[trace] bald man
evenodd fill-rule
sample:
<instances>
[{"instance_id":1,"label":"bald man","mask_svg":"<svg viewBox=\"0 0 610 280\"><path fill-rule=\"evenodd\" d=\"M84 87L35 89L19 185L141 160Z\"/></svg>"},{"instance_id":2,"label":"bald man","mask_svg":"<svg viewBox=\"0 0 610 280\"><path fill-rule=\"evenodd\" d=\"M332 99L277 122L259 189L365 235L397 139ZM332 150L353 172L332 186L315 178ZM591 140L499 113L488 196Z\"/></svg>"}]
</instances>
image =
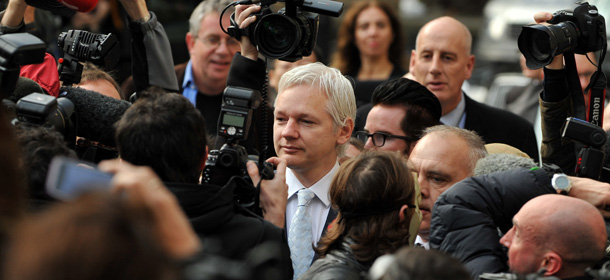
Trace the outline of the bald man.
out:
<instances>
[{"instance_id":1,"label":"bald man","mask_svg":"<svg viewBox=\"0 0 610 280\"><path fill-rule=\"evenodd\" d=\"M475 56L471 54L472 36L466 26L452 17L440 17L429 22L420 29L416 42L416 48L412 51L410 63L410 75L436 95L442 105L442 113L441 122L445 124L475 131L483 138L486 143L504 143L515 147L525 152L532 158L538 158L538 150L533 127L529 122L514 114L479 103L468 97L461 89L463 82L471 77L475 61Z\"/></svg>"},{"instance_id":2,"label":"bald man","mask_svg":"<svg viewBox=\"0 0 610 280\"><path fill-rule=\"evenodd\" d=\"M535 273L542 268L546 269L545 276L553 276L563 279L585 276L585 269L601 260L604 254L607 235L603 218L599 211L591 204L576 198L554 194L549 194L536 197L525 204L513 219L513 226L500 241L504 246L508 247L509 263L510 270L519 274Z\"/></svg>"}]
</instances>

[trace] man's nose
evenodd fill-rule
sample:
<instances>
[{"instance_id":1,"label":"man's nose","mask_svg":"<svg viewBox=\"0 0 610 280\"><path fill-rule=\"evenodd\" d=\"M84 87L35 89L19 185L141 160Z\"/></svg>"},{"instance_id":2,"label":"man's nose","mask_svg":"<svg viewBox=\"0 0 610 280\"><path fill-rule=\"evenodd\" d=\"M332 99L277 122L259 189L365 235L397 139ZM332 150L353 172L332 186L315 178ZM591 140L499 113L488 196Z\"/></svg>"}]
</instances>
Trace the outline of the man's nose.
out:
<instances>
[{"instance_id":1,"label":"man's nose","mask_svg":"<svg viewBox=\"0 0 610 280\"><path fill-rule=\"evenodd\" d=\"M436 55L434 55L431 62L430 69L429 69L432 74L436 74L441 73L442 70L442 66L440 56Z\"/></svg>"},{"instance_id":2,"label":"man's nose","mask_svg":"<svg viewBox=\"0 0 610 280\"><path fill-rule=\"evenodd\" d=\"M366 142L365 145L365 149L370 150L376 150L377 148L373 143L373 138L371 137L369 137Z\"/></svg>"},{"instance_id":3,"label":"man's nose","mask_svg":"<svg viewBox=\"0 0 610 280\"><path fill-rule=\"evenodd\" d=\"M514 236L514 231L511 227L511 231L510 229L500 240L500 243L508 248L510 248L512 242L513 234Z\"/></svg>"},{"instance_id":4,"label":"man's nose","mask_svg":"<svg viewBox=\"0 0 610 280\"><path fill-rule=\"evenodd\" d=\"M282 134L281 132L282 137L289 138L297 138L298 136L298 124L296 121L292 120L288 120L286 124L282 130Z\"/></svg>"}]
</instances>

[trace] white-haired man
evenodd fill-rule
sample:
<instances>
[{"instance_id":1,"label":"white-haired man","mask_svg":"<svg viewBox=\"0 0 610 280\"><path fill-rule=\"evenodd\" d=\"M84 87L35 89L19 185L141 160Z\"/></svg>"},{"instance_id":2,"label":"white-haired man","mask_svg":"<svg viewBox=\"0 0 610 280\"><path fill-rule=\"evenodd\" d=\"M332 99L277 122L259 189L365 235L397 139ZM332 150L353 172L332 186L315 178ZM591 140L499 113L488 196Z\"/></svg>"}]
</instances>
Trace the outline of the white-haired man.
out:
<instances>
[{"instance_id":1,"label":"white-haired man","mask_svg":"<svg viewBox=\"0 0 610 280\"><path fill-rule=\"evenodd\" d=\"M328 192L333 176L339 169L338 158L352 134L356 110L356 103L351 83L336 69L325 66L320 63L313 63L292 69L283 75L279 84L278 95L275 102L273 134L275 151L279 157L287 160L286 182L288 186L285 219L295 279L304 273L311 264L315 256L311 245L316 245L328 225L337 214L330 207ZM262 60L258 60L258 51L246 36L241 38L241 56L236 56L228 78L228 85L260 89L264 81L265 66ZM260 10L260 6L236 6L235 22L243 29L253 22L257 18L249 15ZM282 205L282 198L276 197L278 204ZM261 200L272 198L261 197ZM249 168L255 167L250 163Z\"/></svg>"}]
</instances>

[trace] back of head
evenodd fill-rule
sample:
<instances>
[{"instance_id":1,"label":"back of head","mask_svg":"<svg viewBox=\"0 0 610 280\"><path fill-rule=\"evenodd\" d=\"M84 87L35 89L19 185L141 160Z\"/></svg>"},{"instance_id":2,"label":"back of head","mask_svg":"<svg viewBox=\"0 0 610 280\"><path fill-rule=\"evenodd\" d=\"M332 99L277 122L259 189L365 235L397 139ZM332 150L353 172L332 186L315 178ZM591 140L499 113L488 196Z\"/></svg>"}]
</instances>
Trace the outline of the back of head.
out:
<instances>
[{"instance_id":1,"label":"back of head","mask_svg":"<svg viewBox=\"0 0 610 280\"><path fill-rule=\"evenodd\" d=\"M441 136L445 135L448 136L453 136L457 137L461 139L466 143L469 148L468 157L465 161L470 166L470 170L474 171L475 166L479 160L487 156L487 151L485 147L485 143L482 138L473 131L456 127L445 125L436 125L438 126L429 127L425 129L422 137L431 134L435 134Z\"/></svg>"},{"instance_id":2,"label":"back of head","mask_svg":"<svg viewBox=\"0 0 610 280\"><path fill-rule=\"evenodd\" d=\"M201 22L202 19L207 15L216 13L216 14L220 15L222 11L226 6L233 1L227 0L202 0L193 11L189 19L189 32L194 35L198 34ZM225 13L225 15L229 15L233 12L234 8L229 8Z\"/></svg>"},{"instance_id":3,"label":"back of head","mask_svg":"<svg viewBox=\"0 0 610 280\"><path fill-rule=\"evenodd\" d=\"M4 279L122 279L176 279L176 269L162 249L154 228L153 216L149 209L139 205L128 204L126 199L116 196L90 194L82 197L73 203L58 204L47 211L26 221L17 228L7 252L11 257L6 260Z\"/></svg>"},{"instance_id":4,"label":"back of head","mask_svg":"<svg viewBox=\"0 0 610 280\"><path fill-rule=\"evenodd\" d=\"M201 163L205 155L207 142L204 118L196 108L185 98L179 94L170 93L154 98L142 98L129 108L117 124L116 141L121 158L135 165L151 166L163 181L186 183L198 183Z\"/></svg>"},{"instance_id":5,"label":"back of head","mask_svg":"<svg viewBox=\"0 0 610 280\"><path fill-rule=\"evenodd\" d=\"M345 14L342 22L339 28L337 43L337 50L333 57L332 66L338 68L343 74L350 74L358 71L361 65L360 54L355 42L356 21L361 12L370 7L378 7L388 16L394 37L388 52L393 63L400 65L403 63L404 42L402 33L400 20L393 7L389 4L383 1L371 0L373 1L364 1L354 2L350 8Z\"/></svg>"},{"instance_id":6,"label":"back of head","mask_svg":"<svg viewBox=\"0 0 610 280\"><path fill-rule=\"evenodd\" d=\"M401 249L389 258L386 270L380 280L435 280L440 279L467 280L471 279L470 274L459 260L451 256L435 250L426 250L422 248L412 248L406 247Z\"/></svg>"},{"instance_id":7,"label":"back of head","mask_svg":"<svg viewBox=\"0 0 610 280\"><path fill-rule=\"evenodd\" d=\"M404 160L398 153L382 151L361 152L361 154L343 163L333 181L329 192L332 206L339 211L339 222L334 224L328 234L321 242L321 249L327 251L337 245L339 238L343 236L351 238L356 243L351 247L355 256L360 262L370 262L379 256L392 252L397 248L408 244L409 236L415 234L409 232L409 223L415 212L414 206L416 193L415 188L415 182ZM409 205L409 209L405 213L405 220L400 220L399 211L403 205Z\"/></svg>"},{"instance_id":8,"label":"back of head","mask_svg":"<svg viewBox=\"0 0 610 280\"><path fill-rule=\"evenodd\" d=\"M348 119L355 120L356 112L356 103L353 88L351 83L347 78L343 76L339 70L326 66L319 62L316 62L294 68L284 74L280 80L277 100L281 95L283 91L289 88L301 85L310 85L312 89L317 89L320 93L325 94L328 99L326 106L326 111L333 117L335 128L345 127ZM338 147L339 156L342 154L345 144Z\"/></svg>"},{"instance_id":9,"label":"back of head","mask_svg":"<svg viewBox=\"0 0 610 280\"><path fill-rule=\"evenodd\" d=\"M576 198L560 195L552 194L537 197L527 202L519 212L529 213L526 217L540 217L531 223L537 223L535 240L543 249L555 252L562 257L562 270L577 270L583 272L586 267L594 265L601 260L604 254L607 238L607 234L604 220L598 209L589 203Z\"/></svg>"},{"instance_id":10,"label":"back of head","mask_svg":"<svg viewBox=\"0 0 610 280\"><path fill-rule=\"evenodd\" d=\"M28 182L30 198L36 200L52 200L45 190L45 184L49 165L54 156L63 156L76 158L76 154L74 150L69 149L64 139L63 135L54 129L49 127L34 125L22 122L16 125L16 136L21 150L20 162L26 175Z\"/></svg>"},{"instance_id":11,"label":"back of head","mask_svg":"<svg viewBox=\"0 0 610 280\"><path fill-rule=\"evenodd\" d=\"M401 125L402 129L408 136L420 139L425 128L440 124L440 119L442 111L440 102L437 97L424 86L415 81L405 78L400 78L385 82L378 86L373 93L371 102L373 106L378 105L400 106L404 108L406 113Z\"/></svg>"}]
</instances>

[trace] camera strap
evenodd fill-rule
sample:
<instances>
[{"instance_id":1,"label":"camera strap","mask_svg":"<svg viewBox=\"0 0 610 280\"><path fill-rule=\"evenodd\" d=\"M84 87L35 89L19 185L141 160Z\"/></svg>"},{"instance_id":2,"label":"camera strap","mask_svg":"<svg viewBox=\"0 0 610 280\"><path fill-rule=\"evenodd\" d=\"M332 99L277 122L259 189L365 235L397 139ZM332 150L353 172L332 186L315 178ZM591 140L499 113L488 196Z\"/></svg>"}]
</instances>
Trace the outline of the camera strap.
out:
<instances>
[{"instance_id":1,"label":"camera strap","mask_svg":"<svg viewBox=\"0 0 610 280\"><path fill-rule=\"evenodd\" d=\"M572 116L585 121L587 115L582 88L578 75L574 54L573 52L564 52L564 60L567 73L567 79L570 93L572 101L572 109L573 113Z\"/></svg>"},{"instance_id":2,"label":"camera strap","mask_svg":"<svg viewBox=\"0 0 610 280\"><path fill-rule=\"evenodd\" d=\"M590 96L589 107L587 111L587 121L598 126L602 127L603 121L604 99L605 101L607 79L604 73L598 70L593 75L590 83L587 89L588 93Z\"/></svg>"}]
</instances>

